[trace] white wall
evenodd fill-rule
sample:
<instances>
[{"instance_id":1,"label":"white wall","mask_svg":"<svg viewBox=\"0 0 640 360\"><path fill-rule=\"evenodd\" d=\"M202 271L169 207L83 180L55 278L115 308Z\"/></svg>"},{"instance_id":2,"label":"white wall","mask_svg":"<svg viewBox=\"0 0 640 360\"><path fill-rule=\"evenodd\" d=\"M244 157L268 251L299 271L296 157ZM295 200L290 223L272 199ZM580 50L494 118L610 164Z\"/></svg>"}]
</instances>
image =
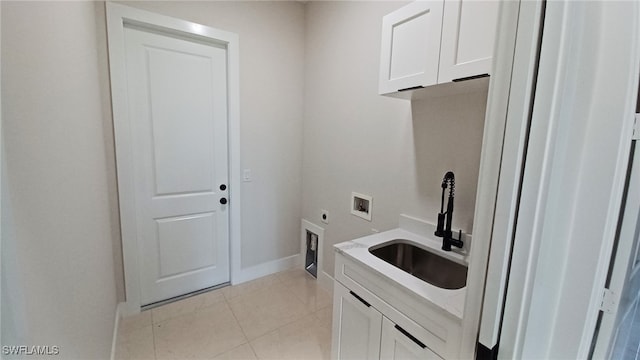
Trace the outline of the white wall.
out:
<instances>
[{"instance_id":1,"label":"white wall","mask_svg":"<svg viewBox=\"0 0 640 360\"><path fill-rule=\"evenodd\" d=\"M382 16L402 6L406 2L319 2L306 3L306 45L303 189L303 217L325 228L324 270L332 275L334 265L333 244L371 233L371 229L386 230L397 226L399 214L404 213L435 222L440 205L441 181L445 171L452 170L456 175L456 197L453 226L471 233L487 93L481 92L412 102L377 95ZM372 223L349 214L351 191L373 195ZM331 222L327 225L320 222L320 209L329 210Z\"/></svg>"},{"instance_id":2,"label":"white wall","mask_svg":"<svg viewBox=\"0 0 640 360\"><path fill-rule=\"evenodd\" d=\"M60 345L62 358L109 358L116 301L111 234L107 188L107 171L99 77L94 3L89 2L43 3L2 1L1 55L2 59L3 178L2 183L2 345Z\"/></svg>"},{"instance_id":3,"label":"white wall","mask_svg":"<svg viewBox=\"0 0 640 360\"><path fill-rule=\"evenodd\" d=\"M304 66L304 5L299 2L240 1L220 2L122 2L126 5L199 23L239 34L240 48L240 102L242 167L252 169L253 181L242 183L242 269L293 255L299 253L299 239L302 181L301 167L302 161L303 74Z\"/></svg>"}]
</instances>

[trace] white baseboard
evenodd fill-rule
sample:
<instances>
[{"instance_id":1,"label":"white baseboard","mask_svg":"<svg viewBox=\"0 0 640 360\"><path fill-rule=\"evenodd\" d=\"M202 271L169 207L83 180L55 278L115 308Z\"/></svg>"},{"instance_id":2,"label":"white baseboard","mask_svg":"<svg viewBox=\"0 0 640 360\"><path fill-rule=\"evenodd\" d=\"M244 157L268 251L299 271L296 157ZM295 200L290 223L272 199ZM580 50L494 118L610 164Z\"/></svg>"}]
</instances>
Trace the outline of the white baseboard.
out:
<instances>
[{"instance_id":1,"label":"white baseboard","mask_svg":"<svg viewBox=\"0 0 640 360\"><path fill-rule=\"evenodd\" d=\"M333 288L334 278L332 277L324 271L322 271L319 275L317 279L320 286L327 291L332 295L333 295Z\"/></svg>"},{"instance_id":2,"label":"white baseboard","mask_svg":"<svg viewBox=\"0 0 640 360\"><path fill-rule=\"evenodd\" d=\"M131 302L126 302L126 301L119 304L120 317L125 317L133 315L135 315L141 312L141 310L139 304L134 304Z\"/></svg>"},{"instance_id":3,"label":"white baseboard","mask_svg":"<svg viewBox=\"0 0 640 360\"><path fill-rule=\"evenodd\" d=\"M121 316L121 311L125 304L123 301L116 306L116 308L113 333L111 351L110 359L115 360L116 350L117 344L118 332L119 324Z\"/></svg>"},{"instance_id":4,"label":"white baseboard","mask_svg":"<svg viewBox=\"0 0 640 360\"><path fill-rule=\"evenodd\" d=\"M288 257L275 260L240 270L240 273L232 277L232 284L235 285L252 280L278 272L301 266L301 260L302 258L300 254L296 254Z\"/></svg>"}]
</instances>

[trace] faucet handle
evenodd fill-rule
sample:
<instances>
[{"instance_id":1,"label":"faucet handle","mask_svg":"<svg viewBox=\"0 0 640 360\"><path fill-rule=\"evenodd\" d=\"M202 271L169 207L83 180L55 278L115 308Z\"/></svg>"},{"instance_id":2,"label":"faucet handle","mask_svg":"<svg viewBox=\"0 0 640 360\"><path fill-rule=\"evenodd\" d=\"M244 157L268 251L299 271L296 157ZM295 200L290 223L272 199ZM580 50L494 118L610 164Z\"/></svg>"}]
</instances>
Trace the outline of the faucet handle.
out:
<instances>
[{"instance_id":1,"label":"faucet handle","mask_svg":"<svg viewBox=\"0 0 640 360\"><path fill-rule=\"evenodd\" d=\"M438 218L436 231L434 233L435 236L439 237L443 237L444 235L444 231L445 215L447 214L443 213L438 213Z\"/></svg>"}]
</instances>

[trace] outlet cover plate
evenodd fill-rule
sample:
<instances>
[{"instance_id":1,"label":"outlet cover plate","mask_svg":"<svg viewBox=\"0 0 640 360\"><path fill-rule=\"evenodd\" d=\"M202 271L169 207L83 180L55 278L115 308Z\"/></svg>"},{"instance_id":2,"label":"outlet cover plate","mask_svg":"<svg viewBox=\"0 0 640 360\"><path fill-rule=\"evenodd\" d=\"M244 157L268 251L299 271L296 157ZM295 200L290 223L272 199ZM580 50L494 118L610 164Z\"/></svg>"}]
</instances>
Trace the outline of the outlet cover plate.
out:
<instances>
[{"instance_id":1,"label":"outlet cover plate","mask_svg":"<svg viewBox=\"0 0 640 360\"><path fill-rule=\"evenodd\" d=\"M321 221L326 224L329 224L329 212L327 210L321 209Z\"/></svg>"}]
</instances>

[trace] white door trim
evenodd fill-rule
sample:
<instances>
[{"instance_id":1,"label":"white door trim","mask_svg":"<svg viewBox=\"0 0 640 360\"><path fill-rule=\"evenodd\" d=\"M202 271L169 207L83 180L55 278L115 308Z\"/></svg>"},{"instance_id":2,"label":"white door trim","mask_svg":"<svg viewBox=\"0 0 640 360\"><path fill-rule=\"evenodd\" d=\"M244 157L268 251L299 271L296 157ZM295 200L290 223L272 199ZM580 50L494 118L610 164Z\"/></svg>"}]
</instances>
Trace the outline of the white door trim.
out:
<instances>
[{"instance_id":1,"label":"white door trim","mask_svg":"<svg viewBox=\"0 0 640 360\"><path fill-rule=\"evenodd\" d=\"M4 161L3 160L3 147L4 145L2 131L2 96L1 85L0 88L0 204L2 203L1 198L2 200L2 169ZM2 279L1 272L2 267L1 262L2 257L1 246L0 247L0 279ZM1 225L2 221L0 221L0 239L1 237ZM2 334L1 327L0 325L0 339L2 338L1 334ZM0 208L0 219L2 218L1 211L1 205ZM0 20L1 18L1 5L0 7ZM0 299L2 299L1 291L0 289ZM1 309L0 311L0 324L1 322ZM0 355L0 360L2 359L2 355ZM1 340L0 341L0 346L2 346ZM1 35L0 38L1 40ZM1 289L1 285L0 288Z\"/></svg>"},{"instance_id":2,"label":"white door trim","mask_svg":"<svg viewBox=\"0 0 640 360\"><path fill-rule=\"evenodd\" d=\"M613 244L623 192L633 125L632 119L640 58L640 48L637 36L639 7L635 3L575 2L546 2L544 29L537 85L516 231L500 341L500 358L588 358ZM630 8L623 8L620 4L631 4ZM590 27L597 22L600 27Z\"/></svg>"},{"instance_id":3,"label":"white door trim","mask_svg":"<svg viewBox=\"0 0 640 360\"><path fill-rule=\"evenodd\" d=\"M498 196L500 190L506 187L505 183L512 183L516 172L514 162L518 161L515 150L509 151L507 142L519 139L517 133L508 134L505 129L508 123L512 123L517 115L509 96L514 90L513 81L520 81L527 76L527 72L514 73L514 55L516 51L516 35L523 38L524 26L518 23L518 18L526 15L533 16L530 12L521 11L520 1L509 1L500 3L493 60L485 120L480 170L478 181L471 249L472 256L469 262L467 298L464 314L476 314L476 316L466 316L463 322L461 358L475 358L476 344L477 339L490 349L494 345L491 340L483 341L483 330L495 315L491 306L483 305L483 295L492 294L497 281L492 272L487 273L490 250L492 257L496 242L492 235L495 231L494 219L503 215L501 205L510 205L511 201L504 202L505 198ZM482 311L482 322L479 320ZM521 79L513 79L519 75Z\"/></svg>"},{"instance_id":4,"label":"white door trim","mask_svg":"<svg viewBox=\"0 0 640 360\"><path fill-rule=\"evenodd\" d=\"M240 195L241 186L240 171L239 79L239 42L237 34L219 30L206 26L113 3L106 2L108 43L114 128L116 143L117 171L125 284L126 300L123 315L140 312L140 283L138 267L139 252L136 237L135 196L133 160L130 156L132 148L128 116L124 29L125 24L132 24L205 41L226 46L228 59L227 70L228 84L229 196L230 223L229 227L231 282L235 283L240 273L241 248L240 243L241 238Z\"/></svg>"},{"instance_id":5,"label":"white door trim","mask_svg":"<svg viewBox=\"0 0 640 360\"><path fill-rule=\"evenodd\" d=\"M537 51L542 17L542 2L503 2L499 34L512 34L510 38L511 42L504 46L510 50L501 56L495 55L492 82L499 82L500 71L508 73L502 77L503 91L488 101L487 122L500 120L500 140L493 143L482 142L495 147L494 154L488 154L487 163L494 161L495 173L486 172L486 177L494 180L485 183L488 188L482 191L479 183L478 194L486 193L485 203L495 204L495 208L481 207L480 196L476 204L474 227L474 241L481 237L486 240L473 242L481 251L484 266L469 272L473 274L486 269L487 276L482 301L482 319L477 340L489 350L497 348L511 247L509 241L514 229L518 203L518 196L528 125L529 113L536 76ZM465 314L473 313L471 309L465 309ZM510 13L506 13L507 5L512 8ZM511 24L511 32L504 24ZM497 49L501 48L503 44L497 43ZM485 174L483 164L480 173ZM498 64L499 60L509 64ZM495 109L494 113L489 113L489 109ZM475 248L471 251L476 254Z\"/></svg>"}]
</instances>

